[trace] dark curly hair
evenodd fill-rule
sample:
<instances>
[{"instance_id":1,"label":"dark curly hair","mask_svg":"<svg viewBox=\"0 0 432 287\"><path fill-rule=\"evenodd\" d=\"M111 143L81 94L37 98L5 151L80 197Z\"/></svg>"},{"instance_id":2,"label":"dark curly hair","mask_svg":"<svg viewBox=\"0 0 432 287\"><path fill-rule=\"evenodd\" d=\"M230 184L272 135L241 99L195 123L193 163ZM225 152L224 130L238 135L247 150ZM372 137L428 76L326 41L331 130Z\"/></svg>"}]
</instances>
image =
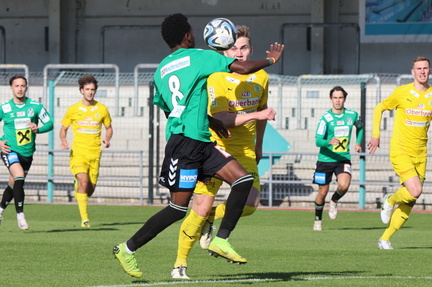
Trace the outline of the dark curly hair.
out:
<instances>
[{"instance_id":1,"label":"dark curly hair","mask_svg":"<svg viewBox=\"0 0 432 287\"><path fill-rule=\"evenodd\" d=\"M177 46L175 45L180 45L182 41L185 34L191 32L191 26L188 21L188 18L184 15L180 13L176 13L168 16L165 18L161 26L161 33L163 38L170 48Z\"/></svg>"},{"instance_id":2,"label":"dark curly hair","mask_svg":"<svg viewBox=\"0 0 432 287\"><path fill-rule=\"evenodd\" d=\"M85 74L87 75L83 75L78 81L79 87L80 90L84 88L84 85L93 83L95 86L96 91L98 87L98 81L94 78L95 77L89 74Z\"/></svg>"}]
</instances>

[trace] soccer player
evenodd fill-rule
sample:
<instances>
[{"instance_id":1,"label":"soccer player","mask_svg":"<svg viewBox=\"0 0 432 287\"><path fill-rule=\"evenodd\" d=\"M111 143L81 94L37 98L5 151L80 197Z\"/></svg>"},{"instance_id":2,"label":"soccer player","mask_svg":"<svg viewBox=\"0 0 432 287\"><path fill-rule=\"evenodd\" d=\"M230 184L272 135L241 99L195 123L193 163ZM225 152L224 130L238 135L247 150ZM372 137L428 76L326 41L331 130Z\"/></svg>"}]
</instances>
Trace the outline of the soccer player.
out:
<instances>
[{"instance_id":1,"label":"soccer player","mask_svg":"<svg viewBox=\"0 0 432 287\"><path fill-rule=\"evenodd\" d=\"M388 193L384 198L381 213L380 212L382 222L389 225L378 241L378 248L383 249L393 249L390 240L394 233L401 228L408 219L412 209L422 192L426 172L428 132L432 118L432 106L431 101L432 89L428 83L430 72L430 59L419 55L412 62L411 72L415 82L396 88L390 96L378 104L374 109L372 138L368 144L369 153L373 154L380 145L380 124L383 111L396 109L396 112L390 145L390 160L396 173L400 178L401 187L391 197Z\"/></svg>"},{"instance_id":2,"label":"soccer player","mask_svg":"<svg viewBox=\"0 0 432 287\"><path fill-rule=\"evenodd\" d=\"M220 137L213 130L211 139L230 154L253 176L254 181L241 216L254 214L259 202L260 183L257 164L262 157L262 146L264 133L267 120L274 120L276 112L272 108L267 108L268 88L268 75L263 69L254 73L245 75L234 73L222 72L214 73L208 78L207 87L209 97L209 114L213 117L222 121L226 127L230 129L231 137L227 138ZM188 255L193 245L200 236L201 228L204 224L200 242L202 249L208 249L212 236L213 229L212 225L215 219L224 218L226 203L225 202L212 209L214 198L222 184L222 180L213 177L210 181L204 183L199 181L194 191L193 206L191 211L182 224L179 233L178 255L171 274L174 279L189 279L186 273ZM223 54L228 57L234 58L241 62L248 60L252 54L253 50L251 43L249 28L245 26L237 26L237 39L235 45Z\"/></svg>"},{"instance_id":3,"label":"soccer player","mask_svg":"<svg viewBox=\"0 0 432 287\"><path fill-rule=\"evenodd\" d=\"M337 203L347 192L351 182L351 166L350 145L352 130L356 126L356 143L353 149L357 152L362 152L361 143L364 131L362 122L357 112L344 107L348 93L341 87L337 86L330 90L329 96L333 107L325 113L319 120L315 135L316 145L320 149L313 178L313 182L318 184L318 192L315 201L315 220L313 230L318 231L322 231L322 217L325 201L333 174L335 174L337 181L337 188L331 198L329 212L329 219L335 219L337 215Z\"/></svg>"},{"instance_id":4,"label":"soccer player","mask_svg":"<svg viewBox=\"0 0 432 287\"><path fill-rule=\"evenodd\" d=\"M162 35L172 52L164 59L156 70L154 78L156 90L153 103L162 109L168 117L166 129L167 144L165 150L165 156L158 182L170 190L170 202L168 206L151 217L128 241L114 246L113 252L126 273L137 278L141 277L142 273L137 264L134 252L144 245L173 223L185 217L197 180L206 181L214 176L230 184L231 192L227 200L226 214L217 235L211 244L212 252L235 262L247 262L231 246L227 239L239 219L253 183L253 177L229 154L210 141L209 126L226 137L230 134L221 122L207 115L208 97L206 87L208 76L218 71L225 72L233 71L245 74L255 72L276 62L281 56L284 46L277 43L273 44L267 52L268 59L241 62L210 50L195 49L195 36L186 16L179 13L166 17L161 26Z\"/></svg>"},{"instance_id":5,"label":"soccer player","mask_svg":"<svg viewBox=\"0 0 432 287\"><path fill-rule=\"evenodd\" d=\"M41 103L31 99L26 96L27 88L27 79L21 75L16 75L10 78L9 83L13 98L1 104L0 105L0 120L4 121L3 130L4 134L0 139L1 158L9 171L9 176L8 185L4 191L0 204L0 224L2 219L2 214L13 198L16 209L18 226L20 230L28 230L29 226L23 213L25 196L24 187L25 178L32 164L33 156L35 149L36 134L50 132L53 128L53 120ZM38 123L42 123L41 127Z\"/></svg>"},{"instance_id":6,"label":"soccer player","mask_svg":"<svg viewBox=\"0 0 432 287\"><path fill-rule=\"evenodd\" d=\"M72 124L73 140L70 155L70 169L75 178L75 190L74 195L77 201L81 220L81 227L90 228L90 224L88 214L88 198L94 193L96 186L99 174L100 161L102 152L101 140L102 124L105 128L105 136L103 142L106 148L110 148L110 141L113 135L113 129L111 125L111 117L107 107L94 99L98 86L98 81L91 75L88 74L81 77L78 81L80 93L83 95L83 99L69 107L61 122L62 124L59 135L61 140L60 148L64 150L69 149L69 144L66 137L68 129Z\"/></svg>"}]
</instances>

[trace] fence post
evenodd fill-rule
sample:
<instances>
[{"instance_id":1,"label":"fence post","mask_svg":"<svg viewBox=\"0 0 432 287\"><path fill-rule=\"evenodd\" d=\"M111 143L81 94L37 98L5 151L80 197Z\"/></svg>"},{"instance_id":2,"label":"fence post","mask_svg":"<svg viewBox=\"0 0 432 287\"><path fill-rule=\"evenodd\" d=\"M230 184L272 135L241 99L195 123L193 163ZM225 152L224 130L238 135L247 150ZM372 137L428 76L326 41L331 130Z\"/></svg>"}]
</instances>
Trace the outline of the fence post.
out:
<instances>
[{"instance_id":1,"label":"fence post","mask_svg":"<svg viewBox=\"0 0 432 287\"><path fill-rule=\"evenodd\" d=\"M365 125L366 121L366 83L362 81L361 86L361 106L360 115L362 119L363 124ZM366 166L365 157L364 155L360 155L359 162L359 180L364 183L366 180ZM361 209L365 209L366 193L365 186L364 184L360 184L359 189L359 208ZM364 135L361 143L362 151L366 153L365 137L366 133L364 131Z\"/></svg>"},{"instance_id":2,"label":"fence post","mask_svg":"<svg viewBox=\"0 0 432 287\"><path fill-rule=\"evenodd\" d=\"M53 203L54 193L53 171L54 165L54 156L53 152L54 146L54 133L55 132L51 131L48 134L49 139L48 140L48 167L47 174L48 178L47 185L47 200L49 203ZM49 81L48 86L49 84L49 112L52 118L53 116L54 118L54 83L53 81Z\"/></svg>"}]
</instances>

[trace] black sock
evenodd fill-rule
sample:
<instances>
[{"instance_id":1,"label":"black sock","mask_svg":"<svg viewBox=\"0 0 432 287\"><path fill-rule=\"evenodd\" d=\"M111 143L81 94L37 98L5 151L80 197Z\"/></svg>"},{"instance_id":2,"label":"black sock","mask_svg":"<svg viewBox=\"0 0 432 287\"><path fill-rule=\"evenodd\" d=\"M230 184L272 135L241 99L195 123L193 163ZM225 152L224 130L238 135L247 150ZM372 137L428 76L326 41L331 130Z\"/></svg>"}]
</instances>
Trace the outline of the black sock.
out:
<instances>
[{"instance_id":1,"label":"black sock","mask_svg":"<svg viewBox=\"0 0 432 287\"><path fill-rule=\"evenodd\" d=\"M161 232L169 226L179 220L185 217L188 208L184 207L178 206L170 202L168 206L162 210L152 216L127 242L127 246L131 251L135 251L144 245L155 237Z\"/></svg>"},{"instance_id":2,"label":"black sock","mask_svg":"<svg viewBox=\"0 0 432 287\"><path fill-rule=\"evenodd\" d=\"M16 212L18 213L23 212L24 204L25 193L24 192L24 177L19 177L15 178L13 190L13 196L15 204Z\"/></svg>"},{"instance_id":3,"label":"black sock","mask_svg":"<svg viewBox=\"0 0 432 287\"><path fill-rule=\"evenodd\" d=\"M335 202L338 202L344 195L345 194L341 194L337 189L332 196L331 200Z\"/></svg>"},{"instance_id":4,"label":"black sock","mask_svg":"<svg viewBox=\"0 0 432 287\"><path fill-rule=\"evenodd\" d=\"M251 188L254 180L252 176L248 174L240 178L234 182L231 186L231 191L226 202L225 214L222 220L220 227L218 231L217 236L224 239L228 238L231 232L235 227L242 213L248 197Z\"/></svg>"},{"instance_id":5,"label":"black sock","mask_svg":"<svg viewBox=\"0 0 432 287\"><path fill-rule=\"evenodd\" d=\"M320 205L315 202L315 220L322 220L322 216L324 207L325 204Z\"/></svg>"},{"instance_id":6,"label":"black sock","mask_svg":"<svg viewBox=\"0 0 432 287\"><path fill-rule=\"evenodd\" d=\"M2 199L0 203L0 207L4 209L7 207L12 200L13 198L13 187L12 187L9 185L8 184L3 193L3 195Z\"/></svg>"}]
</instances>

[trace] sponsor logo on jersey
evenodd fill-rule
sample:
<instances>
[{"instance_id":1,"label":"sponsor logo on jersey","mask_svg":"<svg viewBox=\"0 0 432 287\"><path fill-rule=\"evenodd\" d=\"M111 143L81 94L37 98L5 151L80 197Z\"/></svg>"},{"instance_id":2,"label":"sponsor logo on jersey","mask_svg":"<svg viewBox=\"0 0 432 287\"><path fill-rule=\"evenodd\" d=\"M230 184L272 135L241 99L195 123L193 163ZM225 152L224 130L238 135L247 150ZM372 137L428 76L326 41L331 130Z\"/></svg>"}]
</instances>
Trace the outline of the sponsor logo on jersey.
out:
<instances>
[{"instance_id":1,"label":"sponsor logo on jersey","mask_svg":"<svg viewBox=\"0 0 432 287\"><path fill-rule=\"evenodd\" d=\"M253 74L245 81L249 84L251 83L258 77L254 74Z\"/></svg>"},{"instance_id":2,"label":"sponsor logo on jersey","mask_svg":"<svg viewBox=\"0 0 432 287\"><path fill-rule=\"evenodd\" d=\"M44 124L48 122L50 119L50 118L47 112L44 108L42 108L39 114L39 118Z\"/></svg>"},{"instance_id":3,"label":"sponsor logo on jersey","mask_svg":"<svg viewBox=\"0 0 432 287\"><path fill-rule=\"evenodd\" d=\"M12 110L12 109L9 103L2 106L2 108L3 112L6 113L11 112Z\"/></svg>"},{"instance_id":4,"label":"sponsor logo on jersey","mask_svg":"<svg viewBox=\"0 0 432 287\"><path fill-rule=\"evenodd\" d=\"M329 122L333 120L333 116L329 113L326 113L324 116L325 119Z\"/></svg>"},{"instance_id":5,"label":"sponsor logo on jersey","mask_svg":"<svg viewBox=\"0 0 432 287\"><path fill-rule=\"evenodd\" d=\"M411 94L417 98L421 97L420 96L420 94L419 94L415 91L414 90L410 90L410 94Z\"/></svg>"},{"instance_id":6,"label":"sponsor logo on jersey","mask_svg":"<svg viewBox=\"0 0 432 287\"><path fill-rule=\"evenodd\" d=\"M326 174L324 173L317 173L317 171L314 175L314 182L318 184L325 184L326 182Z\"/></svg>"},{"instance_id":7,"label":"sponsor logo on jersey","mask_svg":"<svg viewBox=\"0 0 432 287\"><path fill-rule=\"evenodd\" d=\"M345 137L349 136L349 127L347 126L339 126L334 128L334 135L337 137Z\"/></svg>"},{"instance_id":8,"label":"sponsor logo on jersey","mask_svg":"<svg viewBox=\"0 0 432 287\"><path fill-rule=\"evenodd\" d=\"M226 76L226 80L231 83L238 85L240 84L240 80L232 77L230 76Z\"/></svg>"},{"instance_id":9,"label":"sponsor logo on jersey","mask_svg":"<svg viewBox=\"0 0 432 287\"><path fill-rule=\"evenodd\" d=\"M417 108L422 109L426 108L425 107L425 105L423 104L419 104L418 103Z\"/></svg>"},{"instance_id":10,"label":"sponsor logo on jersey","mask_svg":"<svg viewBox=\"0 0 432 287\"><path fill-rule=\"evenodd\" d=\"M194 188L196 184L198 174L198 170L196 169L180 169L180 173L179 176L180 178L179 183L179 187L182 188Z\"/></svg>"},{"instance_id":11,"label":"sponsor logo on jersey","mask_svg":"<svg viewBox=\"0 0 432 287\"><path fill-rule=\"evenodd\" d=\"M429 126L430 122L428 121L416 121L406 120L405 123L406 125L416 127L425 127Z\"/></svg>"},{"instance_id":12,"label":"sponsor logo on jersey","mask_svg":"<svg viewBox=\"0 0 432 287\"><path fill-rule=\"evenodd\" d=\"M411 109L406 109L406 114L408 115L425 116L429 117L432 116L432 111L430 110Z\"/></svg>"},{"instance_id":13,"label":"sponsor logo on jersey","mask_svg":"<svg viewBox=\"0 0 432 287\"><path fill-rule=\"evenodd\" d=\"M16 130L26 129L30 126L28 126L31 121L30 118L18 118L14 120L14 125Z\"/></svg>"},{"instance_id":14,"label":"sponsor logo on jersey","mask_svg":"<svg viewBox=\"0 0 432 287\"><path fill-rule=\"evenodd\" d=\"M251 92L249 91L245 91L241 93L242 97L245 98L250 98L251 96Z\"/></svg>"},{"instance_id":15,"label":"sponsor logo on jersey","mask_svg":"<svg viewBox=\"0 0 432 287\"><path fill-rule=\"evenodd\" d=\"M20 117L21 117L25 116L25 112L23 111L19 111L21 112L17 112L17 116Z\"/></svg>"},{"instance_id":16,"label":"sponsor logo on jersey","mask_svg":"<svg viewBox=\"0 0 432 287\"><path fill-rule=\"evenodd\" d=\"M213 107L217 106L216 96L215 95L214 86L209 86L208 89L210 99L211 103L212 108Z\"/></svg>"},{"instance_id":17,"label":"sponsor logo on jersey","mask_svg":"<svg viewBox=\"0 0 432 287\"><path fill-rule=\"evenodd\" d=\"M317 130L317 134L322 135L324 135L326 131L326 125L325 121L321 120L319 123Z\"/></svg>"},{"instance_id":18,"label":"sponsor logo on jersey","mask_svg":"<svg viewBox=\"0 0 432 287\"><path fill-rule=\"evenodd\" d=\"M343 125L346 123L342 120L338 120L340 121L336 121L336 125Z\"/></svg>"},{"instance_id":19,"label":"sponsor logo on jersey","mask_svg":"<svg viewBox=\"0 0 432 287\"><path fill-rule=\"evenodd\" d=\"M77 121L77 124L80 126L86 126L95 127L99 126L99 122L95 121Z\"/></svg>"},{"instance_id":20,"label":"sponsor logo on jersey","mask_svg":"<svg viewBox=\"0 0 432 287\"><path fill-rule=\"evenodd\" d=\"M78 128L77 131L78 133L91 134L98 134L99 132L99 130L97 129L88 129Z\"/></svg>"},{"instance_id":21,"label":"sponsor logo on jersey","mask_svg":"<svg viewBox=\"0 0 432 287\"><path fill-rule=\"evenodd\" d=\"M246 99L232 100L228 101L228 106L232 108L245 107L250 107L257 106L259 103L259 98L249 98L251 99Z\"/></svg>"},{"instance_id":22,"label":"sponsor logo on jersey","mask_svg":"<svg viewBox=\"0 0 432 287\"><path fill-rule=\"evenodd\" d=\"M190 57L188 56L181 58L171 62L167 64L160 69L160 73L162 79L163 78L167 75L171 73L184 68L190 66Z\"/></svg>"},{"instance_id":23,"label":"sponsor logo on jersey","mask_svg":"<svg viewBox=\"0 0 432 287\"><path fill-rule=\"evenodd\" d=\"M255 84L254 87L254 91L258 93L260 93L262 89L260 85L259 84Z\"/></svg>"}]
</instances>

